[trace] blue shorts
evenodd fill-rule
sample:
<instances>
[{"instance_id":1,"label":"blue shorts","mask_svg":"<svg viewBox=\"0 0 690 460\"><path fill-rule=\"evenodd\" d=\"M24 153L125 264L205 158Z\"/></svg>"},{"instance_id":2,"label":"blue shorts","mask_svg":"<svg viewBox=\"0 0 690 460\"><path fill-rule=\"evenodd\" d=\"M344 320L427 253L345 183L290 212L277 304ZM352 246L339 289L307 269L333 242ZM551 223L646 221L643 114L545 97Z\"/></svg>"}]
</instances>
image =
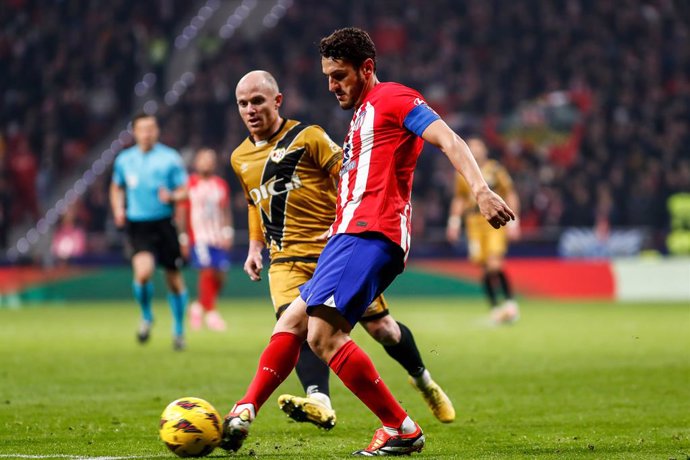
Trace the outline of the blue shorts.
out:
<instances>
[{"instance_id":1,"label":"blue shorts","mask_svg":"<svg viewBox=\"0 0 690 460\"><path fill-rule=\"evenodd\" d=\"M191 254L191 262L193 267L199 269L211 268L222 271L228 271L230 267L230 259L229 252L221 248L199 244L195 244L192 249Z\"/></svg>"},{"instance_id":2,"label":"blue shorts","mask_svg":"<svg viewBox=\"0 0 690 460\"><path fill-rule=\"evenodd\" d=\"M404 268L404 254L401 248L383 236L377 233L363 233L359 234L338 234L330 238L319 258L313 277L300 288L300 294L307 304L307 313L311 314L313 307L323 305L335 308L353 327L360 319L372 301L384 291Z\"/></svg>"}]
</instances>

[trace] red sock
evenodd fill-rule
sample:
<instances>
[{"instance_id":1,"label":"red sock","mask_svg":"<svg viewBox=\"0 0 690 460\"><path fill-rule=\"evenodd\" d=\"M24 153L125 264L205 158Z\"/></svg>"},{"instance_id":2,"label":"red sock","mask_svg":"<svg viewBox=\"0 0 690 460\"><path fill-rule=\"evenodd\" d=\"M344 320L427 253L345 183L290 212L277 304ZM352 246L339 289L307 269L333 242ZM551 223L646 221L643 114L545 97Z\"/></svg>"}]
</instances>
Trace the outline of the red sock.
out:
<instances>
[{"instance_id":1,"label":"red sock","mask_svg":"<svg viewBox=\"0 0 690 460\"><path fill-rule=\"evenodd\" d=\"M204 269L200 272L199 279L199 301L206 312L214 310L217 296L221 286L220 279L212 269Z\"/></svg>"},{"instance_id":2,"label":"red sock","mask_svg":"<svg viewBox=\"0 0 690 460\"><path fill-rule=\"evenodd\" d=\"M329 363L330 368L335 372L345 385L349 389L379 418L384 426L398 429L408 415L394 397L381 378L367 354L356 345L354 341L350 340L338 350Z\"/></svg>"},{"instance_id":3,"label":"red sock","mask_svg":"<svg viewBox=\"0 0 690 460\"><path fill-rule=\"evenodd\" d=\"M286 332L279 332L272 336L268 345L264 350L260 358L257 371L245 395L237 404L252 403L256 413L274 391L285 379L295 367L303 341L294 334Z\"/></svg>"}]
</instances>

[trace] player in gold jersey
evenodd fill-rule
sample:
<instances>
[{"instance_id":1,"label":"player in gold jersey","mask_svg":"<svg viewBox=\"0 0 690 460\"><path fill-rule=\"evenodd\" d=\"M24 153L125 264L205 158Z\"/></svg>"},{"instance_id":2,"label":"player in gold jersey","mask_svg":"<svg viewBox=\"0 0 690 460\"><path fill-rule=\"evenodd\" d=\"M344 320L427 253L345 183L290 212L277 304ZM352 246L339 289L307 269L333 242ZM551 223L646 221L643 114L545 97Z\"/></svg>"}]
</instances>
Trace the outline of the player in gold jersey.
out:
<instances>
[{"instance_id":1,"label":"player in gold jersey","mask_svg":"<svg viewBox=\"0 0 690 460\"><path fill-rule=\"evenodd\" d=\"M457 242L460 236L462 220L464 216L470 260L483 268L483 285L490 303L492 321L497 324L515 322L519 317L518 306L514 299L509 281L503 269L504 259L509 240L519 239L520 232L519 223L517 219L498 229L494 229L479 212L468 184L459 173L456 178L455 194L450 207L447 229L447 237L450 242ZM470 137L467 142L475 157L485 179L490 188L500 195L514 212L519 215L519 199L510 176L504 167L497 162L488 158L487 145L479 137ZM504 302L500 306L496 292L499 285L503 292Z\"/></svg>"},{"instance_id":2,"label":"player in gold jersey","mask_svg":"<svg viewBox=\"0 0 690 460\"><path fill-rule=\"evenodd\" d=\"M298 288L313 276L318 258L326 243L325 235L335 216L336 184L342 162L342 151L320 127L281 117L279 111L283 97L273 76L264 71L253 71L244 76L237 84L236 95L239 112L250 134L232 153L231 164L241 183L248 201L249 248L244 270L253 281L260 281L263 267L262 252L267 247L270 255L269 286L277 318L299 294ZM455 414L451 401L443 391L432 379L422 360L411 331L403 324L395 321L389 313L385 299L380 295L367 309L361 324L410 375L410 383L420 392L436 417L443 422L453 422ZM319 359L306 342L302 346L296 372L307 396L280 395L278 402L281 408L296 421L308 421L326 429L332 428L337 421L329 397L329 366Z\"/></svg>"}]
</instances>

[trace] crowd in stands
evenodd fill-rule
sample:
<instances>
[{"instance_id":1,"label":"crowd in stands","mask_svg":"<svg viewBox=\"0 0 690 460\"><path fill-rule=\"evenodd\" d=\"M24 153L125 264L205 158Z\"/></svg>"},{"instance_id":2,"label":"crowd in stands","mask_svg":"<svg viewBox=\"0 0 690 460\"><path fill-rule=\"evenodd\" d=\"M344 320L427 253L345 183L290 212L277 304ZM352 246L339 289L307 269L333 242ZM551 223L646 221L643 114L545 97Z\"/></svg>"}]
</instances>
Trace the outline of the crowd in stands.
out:
<instances>
[{"instance_id":1,"label":"crowd in stands","mask_svg":"<svg viewBox=\"0 0 690 460\"><path fill-rule=\"evenodd\" d=\"M113 127L114 123L128 117L133 109L134 85L146 71L160 70L156 64L167 54L160 52L160 44L172 41L172 32L180 17L186 16L191 2L183 0L157 0L142 2L123 0L100 1L80 0L6 0L0 9L0 131L0 247L5 247L10 226L37 222L46 201L57 199L51 193L62 174L74 168L83 167L81 160ZM88 221L95 223L97 215Z\"/></svg>"},{"instance_id":2,"label":"crowd in stands","mask_svg":"<svg viewBox=\"0 0 690 460\"><path fill-rule=\"evenodd\" d=\"M522 223L527 234L554 227L644 227L660 241L669 224L665 201L673 193L690 189L690 4L668 0L524 0L509 2L497 0L406 0L332 2L320 0L296 0L276 26L254 35L237 34L224 41L212 30L197 40L204 53L195 75L195 82L175 106L161 106L164 141L187 155L202 145L216 148L226 158L246 134L237 113L233 89L241 75L259 67L275 74L285 97L282 114L322 126L340 144L352 115L339 108L321 72L317 41L335 29L353 24L369 30L377 46L379 79L400 81L421 91L434 108L461 134L487 134L487 123L513 113L520 104L557 91L579 97L577 122L567 137L576 146L569 161L557 161L539 142L491 137L492 155L509 167L522 201ZM14 0L15 10L0 9L0 66L9 70L1 73L0 132L4 138L3 168L6 174L0 181L0 197L12 205L18 192L24 200L33 200L62 166L71 164L99 138L118 114L131 111L132 89L141 62L138 58L154 34L167 35L185 1L134 2L112 1L96 7L70 8L64 6L91 2L35 2ZM454 176L443 154L427 147L421 157L415 180L415 232L422 237L434 238L433 230L444 227ZM226 172L234 193L237 222L243 222L245 201L230 174ZM27 203L17 208L36 218L37 205ZM21 188L16 181L21 177L37 186ZM149 14L166 4L170 14ZM90 220L101 222L108 209Z\"/></svg>"}]
</instances>

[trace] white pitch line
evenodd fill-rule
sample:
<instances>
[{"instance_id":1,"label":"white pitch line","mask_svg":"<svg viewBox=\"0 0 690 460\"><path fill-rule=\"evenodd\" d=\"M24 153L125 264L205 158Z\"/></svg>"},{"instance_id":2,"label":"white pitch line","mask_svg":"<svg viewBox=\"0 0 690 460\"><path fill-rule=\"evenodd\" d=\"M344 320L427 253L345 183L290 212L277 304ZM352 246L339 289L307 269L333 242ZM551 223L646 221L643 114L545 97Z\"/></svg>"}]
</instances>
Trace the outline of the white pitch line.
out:
<instances>
[{"instance_id":1,"label":"white pitch line","mask_svg":"<svg viewBox=\"0 0 690 460\"><path fill-rule=\"evenodd\" d=\"M43 455L17 454L0 454L0 458L34 459L58 459L56 458L75 460L131 460L135 459L158 458L167 457L167 455L158 455L136 456L91 456L71 455L65 454Z\"/></svg>"}]
</instances>

